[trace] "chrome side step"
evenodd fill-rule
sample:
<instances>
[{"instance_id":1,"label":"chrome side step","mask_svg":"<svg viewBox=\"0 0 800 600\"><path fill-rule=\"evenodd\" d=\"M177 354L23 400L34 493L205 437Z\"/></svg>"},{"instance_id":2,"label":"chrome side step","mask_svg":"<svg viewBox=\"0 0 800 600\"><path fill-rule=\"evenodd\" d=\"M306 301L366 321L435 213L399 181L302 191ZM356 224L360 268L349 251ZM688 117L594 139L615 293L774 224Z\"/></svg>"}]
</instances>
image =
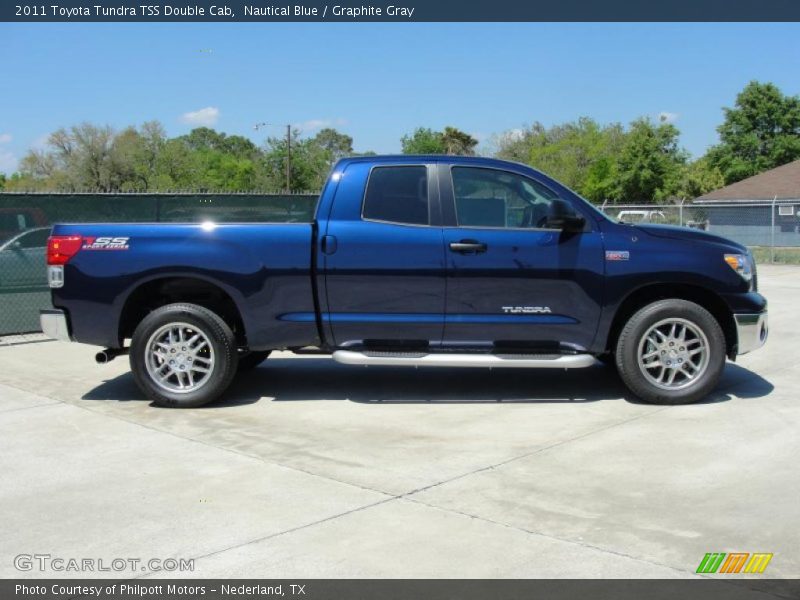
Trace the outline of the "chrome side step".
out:
<instances>
[{"instance_id":1,"label":"chrome side step","mask_svg":"<svg viewBox=\"0 0 800 600\"><path fill-rule=\"evenodd\" d=\"M515 357L514 355L437 353L431 354L408 352L369 352L365 353L346 350L338 350L332 353L332 358L339 363L353 365L406 366L476 367L519 368L560 368L569 369L590 367L596 363L595 358L590 354L560 355L545 354L539 355L526 354Z\"/></svg>"}]
</instances>

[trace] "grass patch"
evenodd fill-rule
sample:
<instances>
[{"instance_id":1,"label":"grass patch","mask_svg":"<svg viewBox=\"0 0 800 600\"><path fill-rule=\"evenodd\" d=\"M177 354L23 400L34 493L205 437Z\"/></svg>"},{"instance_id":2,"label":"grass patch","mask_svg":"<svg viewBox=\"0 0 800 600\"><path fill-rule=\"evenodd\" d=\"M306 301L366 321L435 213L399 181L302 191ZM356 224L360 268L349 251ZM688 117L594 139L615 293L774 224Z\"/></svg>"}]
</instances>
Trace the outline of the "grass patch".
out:
<instances>
[{"instance_id":1,"label":"grass patch","mask_svg":"<svg viewBox=\"0 0 800 600\"><path fill-rule=\"evenodd\" d=\"M773 262L776 264L787 264L800 265L800 248L786 247L776 247L774 250L774 258ZM756 263L761 264L770 264L771 252L769 247L751 247Z\"/></svg>"}]
</instances>

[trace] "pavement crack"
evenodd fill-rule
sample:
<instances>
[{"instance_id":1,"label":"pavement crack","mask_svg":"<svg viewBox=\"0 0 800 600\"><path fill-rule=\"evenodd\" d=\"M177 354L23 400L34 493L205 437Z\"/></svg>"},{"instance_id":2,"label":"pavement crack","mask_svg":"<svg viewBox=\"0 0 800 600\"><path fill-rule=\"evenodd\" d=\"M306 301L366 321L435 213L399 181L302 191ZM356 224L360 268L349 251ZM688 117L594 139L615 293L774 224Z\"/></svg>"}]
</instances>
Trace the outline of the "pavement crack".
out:
<instances>
[{"instance_id":1,"label":"pavement crack","mask_svg":"<svg viewBox=\"0 0 800 600\"><path fill-rule=\"evenodd\" d=\"M26 406L6 409L0 410L0 414L6 414L10 413L47 407L56 405L62 403L58 401L54 401L52 402L47 402L38 404L31 406Z\"/></svg>"},{"instance_id":2,"label":"pavement crack","mask_svg":"<svg viewBox=\"0 0 800 600\"><path fill-rule=\"evenodd\" d=\"M397 500L399 497L390 497L371 503L367 504L339 513L301 525L255 538L203 554L192 557L195 560L200 560L250 545L293 533L347 516L358 512ZM153 571L149 571L133 579L142 578L157 573Z\"/></svg>"},{"instance_id":3,"label":"pavement crack","mask_svg":"<svg viewBox=\"0 0 800 600\"><path fill-rule=\"evenodd\" d=\"M526 534L564 543L575 545L585 548L602 552L640 562L672 570L682 574L689 574L693 575L695 573L663 563L634 556L611 549L598 546L580 541L553 535L485 517L448 507L444 507L417 499L411 498L404 498L407 500L433 509L455 514L510 529L522 532Z\"/></svg>"}]
</instances>

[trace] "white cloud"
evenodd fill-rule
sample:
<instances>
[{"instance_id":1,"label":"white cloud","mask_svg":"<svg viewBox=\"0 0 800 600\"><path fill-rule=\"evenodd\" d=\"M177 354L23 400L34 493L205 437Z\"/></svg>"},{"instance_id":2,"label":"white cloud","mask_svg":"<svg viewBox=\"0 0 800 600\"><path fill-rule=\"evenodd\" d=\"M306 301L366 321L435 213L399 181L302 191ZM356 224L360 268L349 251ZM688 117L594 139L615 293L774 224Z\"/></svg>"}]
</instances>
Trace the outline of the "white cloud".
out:
<instances>
[{"instance_id":1,"label":"white cloud","mask_svg":"<svg viewBox=\"0 0 800 600\"><path fill-rule=\"evenodd\" d=\"M680 114L666 111L659 112L658 119L659 121L665 123L672 123L678 120Z\"/></svg>"},{"instance_id":2,"label":"white cloud","mask_svg":"<svg viewBox=\"0 0 800 600\"><path fill-rule=\"evenodd\" d=\"M8 143L12 141L12 137L11 134L6 133L2 133L1 135L0 133L0 144L3 144Z\"/></svg>"},{"instance_id":3,"label":"white cloud","mask_svg":"<svg viewBox=\"0 0 800 600\"><path fill-rule=\"evenodd\" d=\"M11 173L17 170L18 161L15 155L11 152L6 150L0 149L0 172Z\"/></svg>"},{"instance_id":4,"label":"white cloud","mask_svg":"<svg viewBox=\"0 0 800 600\"><path fill-rule=\"evenodd\" d=\"M220 110L216 107L206 107L195 111L185 112L179 119L184 123L200 126L212 126L217 122L220 115Z\"/></svg>"}]
</instances>

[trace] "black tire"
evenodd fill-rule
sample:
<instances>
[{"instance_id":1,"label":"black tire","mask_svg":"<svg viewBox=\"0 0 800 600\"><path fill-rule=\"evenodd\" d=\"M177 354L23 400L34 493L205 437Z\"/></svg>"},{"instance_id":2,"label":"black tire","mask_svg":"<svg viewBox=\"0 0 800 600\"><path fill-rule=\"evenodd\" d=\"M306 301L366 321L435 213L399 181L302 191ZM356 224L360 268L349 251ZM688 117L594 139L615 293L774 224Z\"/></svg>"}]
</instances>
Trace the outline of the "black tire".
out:
<instances>
[{"instance_id":1,"label":"black tire","mask_svg":"<svg viewBox=\"0 0 800 600\"><path fill-rule=\"evenodd\" d=\"M131 368L137 384L144 393L159 406L181 408L197 407L208 403L220 397L228 387L237 371L238 355L234 336L229 326L216 313L195 304L180 303L167 305L156 309L143 319L134 332L129 355ZM200 375L204 382L195 389L183 392L172 391L159 385L149 371L147 367L150 350L147 346L152 336L167 325L181 323L189 325L191 329L201 332L208 342L207 352L213 359L211 366L209 373ZM168 383L177 381L170 376Z\"/></svg>"},{"instance_id":2,"label":"black tire","mask_svg":"<svg viewBox=\"0 0 800 600\"><path fill-rule=\"evenodd\" d=\"M724 333L714 316L701 306L689 301L677 299L668 299L655 302L642 308L633 315L621 331L617 343L615 355L618 372L626 385L637 397L648 403L664 405L690 404L706 397L716 386L724 368L726 359L726 345ZM698 368L699 374L691 381L681 373L675 375L678 384L685 385L677 389L665 389L654 382L646 373L647 369L640 368L639 361L640 344L648 344L643 338L653 326L667 319L678 319L683 323L688 322L700 331L707 341L707 360L704 368ZM676 358L670 355L671 350L667 348L665 357L657 357L651 360L664 361L670 360L673 367L667 368L665 379L669 377L670 369L675 370ZM681 364L686 359L681 354Z\"/></svg>"},{"instance_id":3,"label":"black tire","mask_svg":"<svg viewBox=\"0 0 800 600\"><path fill-rule=\"evenodd\" d=\"M244 372L252 370L256 368L269 357L272 351L253 351L240 356L238 362L238 372Z\"/></svg>"}]
</instances>

